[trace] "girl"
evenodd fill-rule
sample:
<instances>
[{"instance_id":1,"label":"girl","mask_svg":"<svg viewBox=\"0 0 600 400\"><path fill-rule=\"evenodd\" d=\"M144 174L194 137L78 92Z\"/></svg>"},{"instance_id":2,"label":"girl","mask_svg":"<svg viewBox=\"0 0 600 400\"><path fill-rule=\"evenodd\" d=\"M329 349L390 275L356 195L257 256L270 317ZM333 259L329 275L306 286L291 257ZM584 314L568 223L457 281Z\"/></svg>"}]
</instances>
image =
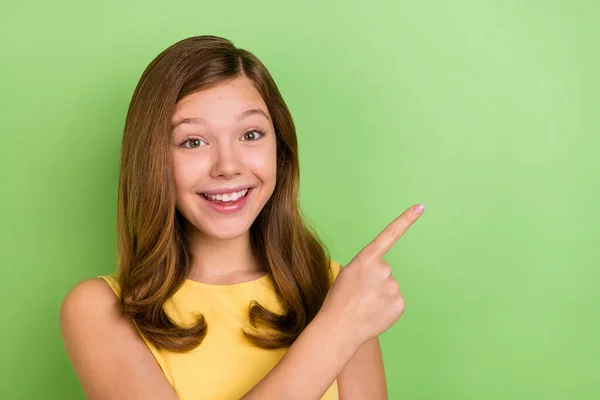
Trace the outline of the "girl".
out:
<instances>
[{"instance_id":1,"label":"girl","mask_svg":"<svg viewBox=\"0 0 600 400\"><path fill-rule=\"evenodd\" d=\"M145 70L135 90L126 118L122 147L118 199L118 273L85 280L70 290L61 307L60 325L67 352L88 399L162 399L387 399L386 384L378 337L403 314L404 302L389 266L380 258L418 217L419 212L408 209L340 271L340 264L331 260L324 246L302 218L298 205L299 173L297 140L293 119L266 67L253 55L218 36L195 36L173 44L154 59Z\"/></svg>"}]
</instances>

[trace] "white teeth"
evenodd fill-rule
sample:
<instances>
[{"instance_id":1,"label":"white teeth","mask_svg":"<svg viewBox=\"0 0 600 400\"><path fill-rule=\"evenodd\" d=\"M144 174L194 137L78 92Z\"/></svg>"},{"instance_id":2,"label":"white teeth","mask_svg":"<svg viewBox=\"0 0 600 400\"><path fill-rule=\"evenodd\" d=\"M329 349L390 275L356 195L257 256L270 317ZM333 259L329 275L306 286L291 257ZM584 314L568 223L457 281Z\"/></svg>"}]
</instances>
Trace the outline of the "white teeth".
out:
<instances>
[{"instance_id":1,"label":"white teeth","mask_svg":"<svg viewBox=\"0 0 600 400\"><path fill-rule=\"evenodd\" d=\"M216 201L221 201L226 202L231 201L235 201L242 197L244 197L247 193L249 189L245 189L238 192L231 193L225 194L209 195L203 194L204 197L211 200Z\"/></svg>"}]
</instances>

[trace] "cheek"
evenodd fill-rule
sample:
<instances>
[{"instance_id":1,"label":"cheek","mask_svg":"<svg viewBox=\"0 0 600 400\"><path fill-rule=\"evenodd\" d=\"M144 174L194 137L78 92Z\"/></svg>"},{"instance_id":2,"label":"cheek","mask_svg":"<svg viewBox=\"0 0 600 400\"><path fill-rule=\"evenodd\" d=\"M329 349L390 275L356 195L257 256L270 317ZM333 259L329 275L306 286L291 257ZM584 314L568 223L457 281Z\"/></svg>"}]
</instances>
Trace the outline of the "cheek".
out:
<instances>
[{"instance_id":1,"label":"cheek","mask_svg":"<svg viewBox=\"0 0 600 400\"><path fill-rule=\"evenodd\" d=\"M173 154L173 178L175 183L176 189L178 193L191 187L194 185L201 167L201 163L199 163L197 158L195 159L179 154Z\"/></svg>"},{"instance_id":2,"label":"cheek","mask_svg":"<svg viewBox=\"0 0 600 400\"><path fill-rule=\"evenodd\" d=\"M275 150L270 148L264 148L259 151L252 154L247 160L247 164L254 173L262 180L266 183L272 179L274 179L276 175L276 157Z\"/></svg>"}]
</instances>

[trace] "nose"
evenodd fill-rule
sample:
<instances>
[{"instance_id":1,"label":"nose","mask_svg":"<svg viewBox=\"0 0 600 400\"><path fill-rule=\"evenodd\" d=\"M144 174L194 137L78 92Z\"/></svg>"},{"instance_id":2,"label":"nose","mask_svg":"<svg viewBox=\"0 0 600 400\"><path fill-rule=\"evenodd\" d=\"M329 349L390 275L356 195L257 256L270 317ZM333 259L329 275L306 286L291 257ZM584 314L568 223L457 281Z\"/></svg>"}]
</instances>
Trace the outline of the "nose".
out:
<instances>
[{"instance_id":1,"label":"nose","mask_svg":"<svg viewBox=\"0 0 600 400\"><path fill-rule=\"evenodd\" d=\"M217 148L215 152L215 158L211 167L211 171L210 173L213 178L230 179L241 174L242 163L239 156L234 146L221 143Z\"/></svg>"}]
</instances>

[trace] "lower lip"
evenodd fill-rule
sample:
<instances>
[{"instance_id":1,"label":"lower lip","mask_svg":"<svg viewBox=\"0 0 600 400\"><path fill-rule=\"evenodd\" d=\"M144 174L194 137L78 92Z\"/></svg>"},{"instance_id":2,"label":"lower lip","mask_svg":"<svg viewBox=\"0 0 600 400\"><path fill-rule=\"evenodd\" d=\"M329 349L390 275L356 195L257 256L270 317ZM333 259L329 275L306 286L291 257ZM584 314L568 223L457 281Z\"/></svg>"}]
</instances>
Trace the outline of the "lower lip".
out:
<instances>
[{"instance_id":1,"label":"lower lip","mask_svg":"<svg viewBox=\"0 0 600 400\"><path fill-rule=\"evenodd\" d=\"M204 195L200 194L199 195L207 204L210 208L220 213L229 214L234 213L240 211L244 207L251 195L253 195L255 188L251 188L245 196L232 203L226 204L211 201L204 197Z\"/></svg>"}]
</instances>

